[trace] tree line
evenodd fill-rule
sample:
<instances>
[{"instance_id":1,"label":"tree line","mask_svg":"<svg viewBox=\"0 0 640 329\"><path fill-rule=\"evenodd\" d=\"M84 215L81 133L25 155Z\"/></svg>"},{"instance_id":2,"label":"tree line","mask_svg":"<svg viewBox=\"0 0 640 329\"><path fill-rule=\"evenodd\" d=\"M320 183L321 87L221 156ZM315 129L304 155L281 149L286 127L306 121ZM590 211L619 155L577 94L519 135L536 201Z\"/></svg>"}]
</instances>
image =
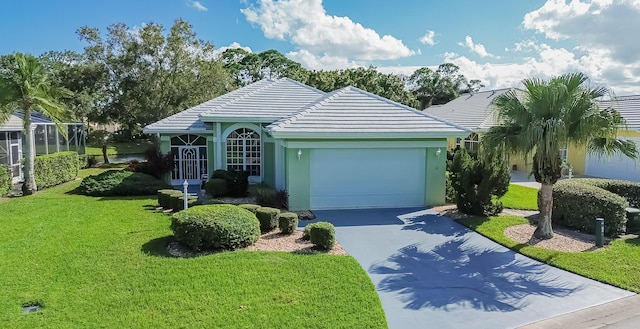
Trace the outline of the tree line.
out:
<instances>
[{"instance_id":1,"label":"tree line","mask_svg":"<svg viewBox=\"0 0 640 329\"><path fill-rule=\"evenodd\" d=\"M479 80L468 80L453 63L444 63L434 70L424 67L417 70L410 76L380 73L374 66L337 70L309 70L274 49L255 54L239 48L229 49L217 54L212 43L199 39L188 22L178 18L167 32L161 24L150 23L136 29L121 23L111 25L104 31L91 27L81 27L76 33L85 46L82 52L66 51L52 51L44 53L37 58L55 86L71 92L61 100L77 121L97 123L118 123L125 135L132 136L139 134L144 126L245 85L266 78L290 78L326 92L350 85L418 109L448 102L462 93L479 90L483 86ZM11 55L0 56L0 70L10 70L12 65Z\"/></svg>"}]
</instances>

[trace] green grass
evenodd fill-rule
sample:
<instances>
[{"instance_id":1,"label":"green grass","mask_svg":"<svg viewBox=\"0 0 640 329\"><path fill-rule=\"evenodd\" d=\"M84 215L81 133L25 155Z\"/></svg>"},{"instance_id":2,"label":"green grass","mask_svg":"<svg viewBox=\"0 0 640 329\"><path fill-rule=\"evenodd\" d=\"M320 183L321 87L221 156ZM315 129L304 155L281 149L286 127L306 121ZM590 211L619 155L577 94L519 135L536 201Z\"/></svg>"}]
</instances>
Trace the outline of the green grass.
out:
<instances>
[{"instance_id":1,"label":"green grass","mask_svg":"<svg viewBox=\"0 0 640 329\"><path fill-rule=\"evenodd\" d=\"M150 209L156 202L155 197L98 198L67 194L80 183L75 181L27 197L11 199L0 204L0 293L0 322L3 328L249 328L386 328L385 317L373 285L364 271L351 256L303 255L289 253L234 251L187 259L168 257L163 248L170 239L169 217ZM21 304L34 300L43 301L45 308L38 313L22 314ZM82 176L99 172L93 169L81 172Z\"/></svg>"},{"instance_id":2,"label":"green grass","mask_svg":"<svg viewBox=\"0 0 640 329\"><path fill-rule=\"evenodd\" d=\"M518 209L525 210L538 210L537 203L537 195L538 189L512 184L510 184L508 192L499 200L503 203L504 208Z\"/></svg>"},{"instance_id":3,"label":"green grass","mask_svg":"<svg viewBox=\"0 0 640 329\"><path fill-rule=\"evenodd\" d=\"M554 251L518 243L506 237L503 232L509 226L529 223L525 218L512 216L497 216L499 217L482 218L478 217L458 220L463 224L483 235L505 246L530 257L551 265L603 282L608 283L629 290L640 293L640 242L638 238L627 240L616 239L607 248L591 251L574 253Z\"/></svg>"},{"instance_id":4,"label":"green grass","mask_svg":"<svg viewBox=\"0 0 640 329\"><path fill-rule=\"evenodd\" d=\"M145 150L154 144L149 141L143 140L141 141L135 141L124 143L107 143L107 155L128 155L143 154ZM87 145L86 150L86 155L93 155L102 156L102 145Z\"/></svg>"}]
</instances>

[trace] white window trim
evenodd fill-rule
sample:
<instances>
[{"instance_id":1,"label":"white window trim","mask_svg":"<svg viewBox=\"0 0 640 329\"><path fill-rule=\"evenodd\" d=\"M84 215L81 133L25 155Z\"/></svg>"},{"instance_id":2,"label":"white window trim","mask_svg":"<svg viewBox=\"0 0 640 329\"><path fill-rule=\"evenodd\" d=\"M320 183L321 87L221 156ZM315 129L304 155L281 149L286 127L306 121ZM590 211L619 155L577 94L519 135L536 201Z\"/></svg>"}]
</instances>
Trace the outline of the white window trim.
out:
<instances>
[{"instance_id":1,"label":"white window trim","mask_svg":"<svg viewBox=\"0 0 640 329\"><path fill-rule=\"evenodd\" d=\"M222 135L222 139L224 142L224 155L225 153L224 161L222 161L224 168L222 169L227 169L229 164L226 157L227 139L231 133L239 129L245 128L246 129L250 129L254 131L259 135L260 139L260 176L249 176L249 182L253 184L262 182L262 178L264 177L264 135L262 130L260 126L254 124L248 123L237 123L230 126L224 131Z\"/></svg>"}]
</instances>

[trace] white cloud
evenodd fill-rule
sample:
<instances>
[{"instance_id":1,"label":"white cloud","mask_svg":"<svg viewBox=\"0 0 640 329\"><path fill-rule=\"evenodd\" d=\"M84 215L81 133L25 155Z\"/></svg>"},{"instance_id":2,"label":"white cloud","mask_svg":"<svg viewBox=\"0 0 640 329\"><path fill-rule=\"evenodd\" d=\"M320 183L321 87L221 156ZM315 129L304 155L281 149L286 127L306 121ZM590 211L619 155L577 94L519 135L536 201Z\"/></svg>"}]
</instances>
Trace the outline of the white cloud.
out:
<instances>
[{"instance_id":1,"label":"white cloud","mask_svg":"<svg viewBox=\"0 0 640 329\"><path fill-rule=\"evenodd\" d=\"M252 49L249 47L240 45L238 42L234 42L230 44L231 45L220 47L215 49L213 53L216 58L218 56L226 50L229 49L234 49L239 48L244 50L250 53L252 53Z\"/></svg>"},{"instance_id":2,"label":"white cloud","mask_svg":"<svg viewBox=\"0 0 640 329\"><path fill-rule=\"evenodd\" d=\"M240 10L249 22L260 27L267 38L289 41L299 48L290 55L310 59L309 55L315 56L316 60L324 58L340 59L343 63L351 61L391 60L411 56L417 53L403 44L401 40L389 35L380 36L377 32L358 23L354 22L348 17L343 17L328 15L322 4L322 0L258 0L257 6L252 5L247 8Z\"/></svg>"},{"instance_id":3,"label":"white cloud","mask_svg":"<svg viewBox=\"0 0 640 329\"><path fill-rule=\"evenodd\" d=\"M486 57L495 57L495 56L487 52L487 51L484 45L479 43L475 43L473 40L471 36L466 36L465 39L465 43L458 43L460 46L468 48L471 52L476 54L483 58Z\"/></svg>"},{"instance_id":4,"label":"white cloud","mask_svg":"<svg viewBox=\"0 0 640 329\"><path fill-rule=\"evenodd\" d=\"M186 0L187 5L190 7L194 8L199 11L207 11L208 9L202 2L198 1Z\"/></svg>"},{"instance_id":5,"label":"white cloud","mask_svg":"<svg viewBox=\"0 0 640 329\"><path fill-rule=\"evenodd\" d=\"M325 70L342 69L359 67L361 66L366 66L361 62L350 60L346 57L325 55L316 55L304 49L296 51L292 51L286 54L286 57L301 64L305 67L312 70Z\"/></svg>"},{"instance_id":6,"label":"white cloud","mask_svg":"<svg viewBox=\"0 0 640 329\"><path fill-rule=\"evenodd\" d=\"M423 44L431 45L432 46L436 44L434 38L436 34L434 31L430 30L428 30L425 35L424 35L418 40Z\"/></svg>"},{"instance_id":7,"label":"white cloud","mask_svg":"<svg viewBox=\"0 0 640 329\"><path fill-rule=\"evenodd\" d=\"M640 30L640 0L592 0L584 2L573 0L569 2L562 0L548 0L542 7L526 14L523 21L523 28L534 30L545 35L548 39L559 40L572 39L583 47L590 48L609 49L613 58L624 63L635 63L640 61L640 43L637 35Z\"/></svg>"}]
</instances>

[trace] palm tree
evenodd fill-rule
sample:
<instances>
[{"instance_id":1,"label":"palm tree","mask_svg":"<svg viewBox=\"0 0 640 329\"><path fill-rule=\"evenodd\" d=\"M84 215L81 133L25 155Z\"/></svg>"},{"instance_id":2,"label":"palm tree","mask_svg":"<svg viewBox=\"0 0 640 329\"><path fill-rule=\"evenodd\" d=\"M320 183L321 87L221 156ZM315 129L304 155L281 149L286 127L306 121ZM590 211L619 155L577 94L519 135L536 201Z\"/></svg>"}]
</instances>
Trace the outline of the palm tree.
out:
<instances>
[{"instance_id":1,"label":"palm tree","mask_svg":"<svg viewBox=\"0 0 640 329\"><path fill-rule=\"evenodd\" d=\"M493 127L483 136L482 142L489 148L495 150L501 149L509 154L527 157L533 153L533 167L532 172L537 182L541 183L539 201L540 217L534 236L543 239L551 238L553 234L551 219L553 200L552 196L553 186L561 176L561 168L562 162L559 151L569 145L576 146L587 146L588 152L603 155L610 155L619 151L631 158L635 158L639 155L634 142L617 138L618 130L624 128L625 120L617 111L611 108L600 108L596 99L606 95L608 90L602 87L592 87L587 84L588 79L583 73L572 73L553 78L547 81L536 79L527 79L523 81L525 89L520 92L513 90L496 97L493 102L501 125Z\"/></svg>"},{"instance_id":2,"label":"palm tree","mask_svg":"<svg viewBox=\"0 0 640 329\"><path fill-rule=\"evenodd\" d=\"M24 116L23 121L23 134L25 138L25 150L24 177L23 194L28 195L33 194L37 189L34 174L34 162L35 154L34 150L33 133L31 126L31 115L35 112L39 112L54 122L60 134L67 138L67 131L61 121L69 118L69 111L59 100L72 95L68 90L55 86L51 81L48 74L43 68L38 59L31 55L19 53L14 53L10 58L6 67L0 73L0 113L8 114L21 110Z\"/></svg>"}]
</instances>

